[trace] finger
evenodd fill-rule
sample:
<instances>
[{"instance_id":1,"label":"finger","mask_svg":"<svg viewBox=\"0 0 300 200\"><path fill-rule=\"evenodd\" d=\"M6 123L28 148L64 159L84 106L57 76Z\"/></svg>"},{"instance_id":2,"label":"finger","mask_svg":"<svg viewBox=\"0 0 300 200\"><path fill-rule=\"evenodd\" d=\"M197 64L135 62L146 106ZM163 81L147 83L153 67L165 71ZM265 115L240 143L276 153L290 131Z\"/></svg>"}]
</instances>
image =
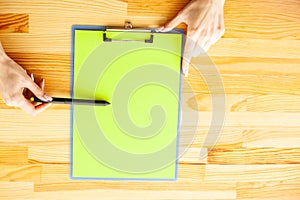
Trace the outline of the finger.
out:
<instances>
[{"instance_id":1,"label":"finger","mask_svg":"<svg viewBox=\"0 0 300 200\"><path fill-rule=\"evenodd\" d=\"M184 76L186 77L188 76L188 72L190 63L193 53L194 48L196 44L196 43L191 37L187 37L185 45L183 60L182 65L182 71Z\"/></svg>"},{"instance_id":2,"label":"finger","mask_svg":"<svg viewBox=\"0 0 300 200\"><path fill-rule=\"evenodd\" d=\"M197 42L194 49L193 56L195 56L195 57L205 53L205 48L204 50L205 43L206 43L208 39L207 38L204 34L205 33L201 33L201 34L198 38Z\"/></svg>"},{"instance_id":3,"label":"finger","mask_svg":"<svg viewBox=\"0 0 300 200\"><path fill-rule=\"evenodd\" d=\"M225 28L224 19L224 13L222 10L222 12L219 16L219 23L220 25L219 26L222 31L222 36L224 33Z\"/></svg>"},{"instance_id":4,"label":"finger","mask_svg":"<svg viewBox=\"0 0 300 200\"><path fill-rule=\"evenodd\" d=\"M35 115L36 115L35 107L29 100L24 97L23 98L18 104L19 105L15 105L25 111L27 113L34 116Z\"/></svg>"},{"instance_id":5,"label":"finger","mask_svg":"<svg viewBox=\"0 0 300 200\"><path fill-rule=\"evenodd\" d=\"M166 27L163 26L161 26L155 29L157 31L155 32L160 32Z\"/></svg>"},{"instance_id":6,"label":"finger","mask_svg":"<svg viewBox=\"0 0 300 200\"><path fill-rule=\"evenodd\" d=\"M34 97L34 95L31 91L26 88L25 89L23 89L27 91L26 95L24 95L26 99L29 99L29 101L31 97ZM38 84L40 88L44 91L44 79L40 80ZM40 104L41 103L35 102L30 102L35 106L36 106Z\"/></svg>"},{"instance_id":7,"label":"finger","mask_svg":"<svg viewBox=\"0 0 300 200\"><path fill-rule=\"evenodd\" d=\"M39 83L40 88L44 91L45 85L45 80L43 78Z\"/></svg>"},{"instance_id":8,"label":"finger","mask_svg":"<svg viewBox=\"0 0 300 200\"><path fill-rule=\"evenodd\" d=\"M18 107L19 107L27 113L33 116L35 116L40 113L47 109L47 108L52 105L49 103L43 103L39 105L35 106L32 103L32 102L25 98L24 98L22 102L20 103Z\"/></svg>"},{"instance_id":9,"label":"finger","mask_svg":"<svg viewBox=\"0 0 300 200\"><path fill-rule=\"evenodd\" d=\"M33 73L30 74L32 80L33 80L34 83L34 77Z\"/></svg>"},{"instance_id":10,"label":"finger","mask_svg":"<svg viewBox=\"0 0 300 200\"><path fill-rule=\"evenodd\" d=\"M206 52L207 52L211 45L211 39L206 39L203 46L203 50Z\"/></svg>"},{"instance_id":11,"label":"finger","mask_svg":"<svg viewBox=\"0 0 300 200\"><path fill-rule=\"evenodd\" d=\"M225 31L224 25L223 12L222 13L216 16L216 21L215 19L216 24L215 25L213 28L214 37L213 38L211 42L214 44L215 43L222 37Z\"/></svg>"},{"instance_id":12,"label":"finger","mask_svg":"<svg viewBox=\"0 0 300 200\"><path fill-rule=\"evenodd\" d=\"M221 34L215 34L214 36L210 41L210 46L214 44L219 41L222 36Z\"/></svg>"},{"instance_id":13,"label":"finger","mask_svg":"<svg viewBox=\"0 0 300 200\"><path fill-rule=\"evenodd\" d=\"M36 115L44 111L53 104L47 103L43 103L35 107L35 113Z\"/></svg>"},{"instance_id":14,"label":"finger","mask_svg":"<svg viewBox=\"0 0 300 200\"><path fill-rule=\"evenodd\" d=\"M181 23L183 22L182 16L183 15L179 14L178 15L164 26L157 29L161 32L166 32L170 31L180 24Z\"/></svg>"},{"instance_id":15,"label":"finger","mask_svg":"<svg viewBox=\"0 0 300 200\"><path fill-rule=\"evenodd\" d=\"M28 80L25 86L37 97L42 100L47 101L51 101L52 99L51 97L44 93L44 92L37 84L30 80L29 82Z\"/></svg>"},{"instance_id":16,"label":"finger","mask_svg":"<svg viewBox=\"0 0 300 200\"><path fill-rule=\"evenodd\" d=\"M199 46L201 46L201 47L203 51L203 53L206 53L209 47L210 42L213 37L214 37L213 33L208 30L210 29L208 29L204 31L202 35L204 35L199 39L201 40Z\"/></svg>"}]
</instances>

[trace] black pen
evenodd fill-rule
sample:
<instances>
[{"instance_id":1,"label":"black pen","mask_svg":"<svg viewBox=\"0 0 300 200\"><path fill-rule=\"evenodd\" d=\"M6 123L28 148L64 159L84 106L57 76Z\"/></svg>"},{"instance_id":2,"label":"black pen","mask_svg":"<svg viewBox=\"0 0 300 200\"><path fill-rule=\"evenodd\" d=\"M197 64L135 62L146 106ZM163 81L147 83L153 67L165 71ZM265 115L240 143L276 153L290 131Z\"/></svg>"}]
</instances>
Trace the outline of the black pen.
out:
<instances>
[{"instance_id":1,"label":"black pen","mask_svg":"<svg viewBox=\"0 0 300 200\"><path fill-rule=\"evenodd\" d=\"M60 104L76 104L83 105L100 106L105 106L110 105L110 103L106 101L102 100L92 100L80 99L64 98L52 97L52 101L44 101L36 97L33 97L29 99L31 100L29 101L34 102L49 103Z\"/></svg>"}]
</instances>

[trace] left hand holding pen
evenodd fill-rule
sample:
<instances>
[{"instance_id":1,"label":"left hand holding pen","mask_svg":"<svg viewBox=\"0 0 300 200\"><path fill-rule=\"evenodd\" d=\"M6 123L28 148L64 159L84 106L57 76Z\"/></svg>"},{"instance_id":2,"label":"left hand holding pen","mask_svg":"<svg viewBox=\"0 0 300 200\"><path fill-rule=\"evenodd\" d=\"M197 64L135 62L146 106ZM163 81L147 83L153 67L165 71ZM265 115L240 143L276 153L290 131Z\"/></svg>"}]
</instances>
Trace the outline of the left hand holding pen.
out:
<instances>
[{"instance_id":1,"label":"left hand holding pen","mask_svg":"<svg viewBox=\"0 0 300 200\"><path fill-rule=\"evenodd\" d=\"M184 53L184 57L182 69L185 76L189 75L188 74L188 70L190 61L193 56L197 56L201 53L201 49L206 51L215 43L221 38L225 31L223 14L224 4L225 0L192 0L184 9L179 12L175 18L164 26L158 28L157 31L166 32L171 30L184 21L188 26L187 38Z\"/></svg>"},{"instance_id":2,"label":"left hand holding pen","mask_svg":"<svg viewBox=\"0 0 300 200\"><path fill-rule=\"evenodd\" d=\"M44 110L51 105L47 103L38 104L30 101L31 96L35 96L46 101L48 100L52 100L52 98L46 94L45 95L44 88L44 80L42 80L36 85L33 75L29 76L24 69L10 58L6 54L0 42L0 91L2 95L4 102L9 106L19 107L28 113L32 115L36 115Z\"/></svg>"}]
</instances>

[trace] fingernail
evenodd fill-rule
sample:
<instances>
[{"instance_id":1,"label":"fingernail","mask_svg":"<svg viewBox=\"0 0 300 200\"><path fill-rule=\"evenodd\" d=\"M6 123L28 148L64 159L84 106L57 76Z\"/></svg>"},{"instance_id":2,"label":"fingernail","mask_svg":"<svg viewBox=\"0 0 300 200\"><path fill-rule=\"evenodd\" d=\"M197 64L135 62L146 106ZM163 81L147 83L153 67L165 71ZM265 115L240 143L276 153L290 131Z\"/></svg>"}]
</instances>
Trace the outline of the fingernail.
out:
<instances>
[{"instance_id":1,"label":"fingernail","mask_svg":"<svg viewBox=\"0 0 300 200\"><path fill-rule=\"evenodd\" d=\"M31 78L34 82L34 76L31 72Z\"/></svg>"},{"instance_id":2,"label":"fingernail","mask_svg":"<svg viewBox=\"0 0 300 200\"><path fill-rule=\"evenodd\" d=\"M44 94L44 98L48 100L48 101L52 101L53 100L52 97L51 97L46 94Z\"/></svg>"},{"instance_id":3,"label":"fingernail","mask_svg":"<svg viewBox=\"0 0 300 200\"><path fill-rule=\"evenodd\" d=\"M162 27L159 27L155 30L158 32L159 32L164 29L164 26L160 26Z\"/></svg>"},{"instance_id":4,"label":"fingernail","mask_svg":"<svg viewBox=\"0 0 300 200\"><path fill-rule=\"evenodd\" d=\"M45 84L45 80L43 78L42 80L42 88L44 88Z\"/></svg>"}]
</instances>

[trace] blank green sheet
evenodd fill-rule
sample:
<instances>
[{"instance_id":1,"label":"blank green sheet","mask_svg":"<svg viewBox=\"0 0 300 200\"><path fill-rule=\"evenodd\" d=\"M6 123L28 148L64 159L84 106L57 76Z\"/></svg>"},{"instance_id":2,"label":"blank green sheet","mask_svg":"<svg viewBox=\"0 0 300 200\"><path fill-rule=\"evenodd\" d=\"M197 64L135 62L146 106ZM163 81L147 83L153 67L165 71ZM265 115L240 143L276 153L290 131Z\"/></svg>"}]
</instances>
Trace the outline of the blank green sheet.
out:
<instances>
[{"instance_id":1,"label":"blank green sheet","mask_svg":"<svg viewBox=\"0 0 300 200\"><path fill-rule=\"evenodd\" d=\"M96 106L73 105L71 111L71 178L77 179L150 180L177 180L177 147L179 142L180 104L182 33L154 33L111 31L105 31L105 27L90 27L74 26L73 30L72 65L72 97L77 98L106 100L112 104L104 107ZM124 41L110 42L103 42L103 32L110 38ZM153 43L142 42L149 38L153 33Z\"/></svg>"}]
</instances>

